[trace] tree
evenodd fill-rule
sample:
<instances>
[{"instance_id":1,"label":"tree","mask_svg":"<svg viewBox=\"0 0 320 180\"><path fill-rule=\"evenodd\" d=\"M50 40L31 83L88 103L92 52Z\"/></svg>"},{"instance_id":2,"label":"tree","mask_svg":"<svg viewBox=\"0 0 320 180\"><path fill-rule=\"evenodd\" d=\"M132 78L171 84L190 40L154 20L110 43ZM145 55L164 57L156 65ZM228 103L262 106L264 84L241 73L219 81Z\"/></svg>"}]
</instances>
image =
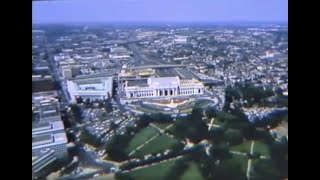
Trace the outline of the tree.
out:
<instances>
[{"instance_id":1,"label":"tree","mask_svg":"<svg viewBox=\"0 0 320 180\"><path fill-rule=\"evenodd\" d=\"M208 119L215 118L217 115L217 110L214 108L208 108L205 112L206 116Z\"/></svg>"},{"instance_id":2,"label":"tree","mask_svg":"<svg viewBox=\"0 0 320 180\"><path fill-rule=\"evenodd\" d=\"M184 158L176 160L174 165L172 169L170 171L165 177L164 179L172 180L179 179L184 172L185 172L188 167L188 164Z\"/></svg>"},{"instance_id":3,"label":"tree","mask_svg":"<svg viewBox=\"0 0 320 180\"><path fill-rule=\"evenodd\" d=\"M228 180L247 180L246 176L241 170L241 165L230 160L226 160L228 161L223 161L212 170L213 172L213 176L209 179Z\"/></svg>"},{"instance_id":4,"label":"tree","mask_svg":"<svg viewBox=\"0 0 320 180\"><path fill-rule=\"evenodd\" d=\"M251 177L251 179L256 180L276 180L283 179L286 177L280 174L282 173L276 168L272 161L268 160L260 160L255 164L254 168L253 173Z\"/></svg>"},{"instance_id":5,"label":"tree","mask_svg":"<svg viewBox=\"0 0 320 180\"><path fill-rule=\"evenodd\" d=\"M152 122L163 123L169 123L173 122L173 118L169 115L166 115L162 113L158 113L156 114L151 114L150 118Z\"/></svg>"},{"instance_id":6,"label":"tree","mask_svg":"<svg viewBox=\"0 0 320 180\"><path fill-rule=\"evenodd\" d=\"M98 106L99 108L103 108L104 107L104 103L100 101L99 100Z\"/></svg>"},{"instance_id":7,"label":"tree","mask_svg":"<svg viewBox=\"0 0 320 180\"><path fill-rule=\"evenodd\" d=\"M84 103L84 104L86 108L90 108L90 104L91 102L90 98L87 98L85 102Z\"/></svg>"},{"instance_id":8,"label":"tree","mask_svg":"<svg viewBox=\"0 0 320 180\"><path fill-rule=\"evenodd\" d=\"M83 98L80 96L77 98L76 99L77 104L82 104L83 102Z\"/></svg>"},{"instance_id":9,"label":"tree","mask_svg":"<svg viewBox=\"0 0 320 180\"><path fill-rule=\"evenodd\" d=\"M76 104L72 104L71 107L71 111L76 122L81 123L82 123L83 115L82 116L82 111L81 107Z\"/></svg>"},{"instance_id":10,"label":"tree","mask_svg":"<svg viewBox=\"0 0 320 180\"><path fill-rule=\"evenodd\" d=\"M126 133L123 135L115 135L112 139L107 145L106 148L106 152L108 153L108 157L113 160L116 161L123 161L128 159L128 156L125 150L127 148L128 144L131 139L131 136Z\"/></svg>"},{"instance_id":11,"label":"tree","mask_svg":"<svg viewBox=\"0 0 320 180\"><path fill-rule=\"evenodd\" d=\"M227 145L225 144L219 143L221 144L214 144L210 149L210 153L215 159L219 160L223 160L229 158L231 154L230 154L229 150L230 151Z\"/></svg>"},{"instance_id":12,"label":"tree","mask_svg":"<svg viewBox=\"0 0 320 180\"><path fill-rule=\"evenodd\" d=\"M206 123L206 122L202 120L203 115L203 111L200 109L194 109L190 115L186 117L180 118L175 122L175 125L173 129L173 132L175 136L181 139L185 139L188 138L191 142L195 143L199 143L201 140L209 138L208 127Z\"/></svg>"},{"instance_id":13,"label":"tree","mask_svg":"<svg viewBox=\"0 0 320 180\"><path fill-rule=\"evenodd\" d=\"M82 142L85 143L89 144L93 146L98 147L101 145L101 142L99 138L89 134L88 130L86 129L82 131L80 137L79 137Z\"/></svg>"},{"instance_id":14,"label":"tree","mask_svg":"<svg viewBox=\"0 0 320 180\"><path fill-rule=\"evenodd\" d=\"M115 122L111 121L113 122L110 122L110 129L113 130L117 128L118 126Z\"/></svg>"},{"instance_id":15,"label":"tree","mask_svg":"<svg viewBox=\"0 0 320 180\"><path fill-rule=\"evenodd\" d=\"M271 154L271 158L274 162L275 163L277 168L281 170L281 172L284 172L286 176L288 172L288 142L284 142L280 143L274 142L276 143L272 144L270 150Z\"/></svg>"},{"instance_id":16,"label":"tree","mask_svg":"<svg viewBox=\"0 0 320 180\"><path fill-rule=\"evenodd\" d=\"M228 129L225 133L225 140L231 143L232 144L238 144L242 142L244 137L243 136L243 135L240 130L230 129Z\"/></svg>"},{"instance_id":17,"label":"tree","mask_svg":"<svg viewBox=\"0 0 320 180\"><path fill-rule=\"evenodd\" d=\"M32 122L36 121L36 113L35 115L34 111L32 111Z\"/></svg>"}]
</instances>

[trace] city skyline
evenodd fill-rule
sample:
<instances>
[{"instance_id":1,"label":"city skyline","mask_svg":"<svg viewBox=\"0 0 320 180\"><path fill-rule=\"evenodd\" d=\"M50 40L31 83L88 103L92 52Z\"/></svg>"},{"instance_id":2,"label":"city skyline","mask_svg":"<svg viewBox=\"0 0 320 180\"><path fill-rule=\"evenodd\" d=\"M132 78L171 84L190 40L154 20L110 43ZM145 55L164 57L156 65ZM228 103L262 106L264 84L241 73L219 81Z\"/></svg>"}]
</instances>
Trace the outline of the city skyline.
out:
<instances>
[{"instance_id":1,"label":"city skyline","mask_svg":"<svg viewBox=\"0 0 320 180\"><path fill-rule=\"evenodd\" d=\"M77 23L86 22L91 23L134 22L157 22L197 23L232 22L287 22L288 18L288 0L264 0L260 1L254 0L234 0L216 1L202 0L198 1L186 0L175 0L171 1L167 0L160 1L156 0L149 1L145 0L111 0L107 1L91 0L92 1L84 0L70 0L66 1L45 1L33 2L32 17L33 23Z\"/></svg>"}]
</instances>

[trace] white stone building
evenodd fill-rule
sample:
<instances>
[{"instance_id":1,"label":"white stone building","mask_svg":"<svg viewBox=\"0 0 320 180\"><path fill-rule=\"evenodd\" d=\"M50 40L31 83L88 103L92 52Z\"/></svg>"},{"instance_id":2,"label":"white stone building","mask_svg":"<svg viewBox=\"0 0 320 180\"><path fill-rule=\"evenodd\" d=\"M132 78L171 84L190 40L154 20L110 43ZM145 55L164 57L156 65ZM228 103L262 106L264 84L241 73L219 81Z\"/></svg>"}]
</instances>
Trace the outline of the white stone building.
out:
<instances>
[{"instance_id":1,"label":"white stone building","mask_svg":"<svg viewBox=\"0 0 320 180\"><path fill-rule=\"evenodd\" d=\"M107 99L108 95L108 94L112 95L113 79L113 77L108 77L104 78L96 78L84 79L72 80L74 81L68 80L67 83L67 88L71 98L71 102L75 102L77 97L82 97L83 99L98 100Z\"/></svg>"},{"instance_id":2,"label":"white stone building","mask_svg":"<svg viewBox=\"0 0 320 180\"><path fill-rule=\"evenodd\" d=\"M177 76L173 77L149 77L146 82L139 83L133 82L126 82L124 87L125 93L126 98L149 98L170 97L185 96L196 95L200 95L204 93L204 84L195 79L187 79L189 80L183 79L182 80Z\"/></svg>"}]
</instances>

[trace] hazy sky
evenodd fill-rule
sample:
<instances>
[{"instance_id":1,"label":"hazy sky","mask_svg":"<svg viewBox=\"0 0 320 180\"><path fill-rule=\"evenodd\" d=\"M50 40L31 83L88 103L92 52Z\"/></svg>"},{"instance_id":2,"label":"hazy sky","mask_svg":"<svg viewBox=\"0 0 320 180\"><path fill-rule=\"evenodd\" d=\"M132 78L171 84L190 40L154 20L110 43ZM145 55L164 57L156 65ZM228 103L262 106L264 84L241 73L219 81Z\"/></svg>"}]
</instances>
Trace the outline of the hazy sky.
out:
<instances>
[{"instance_id":1,"label":"hazy sky","mask_svg":"<svg viewBox=\"0 0 320 180\"><path fill-rule=\"evenodd\" d=\"M33 23L85 22L158 22L210 22L233 21L287 21L288 17L288 0L61 0L57 1L50 0L44 1L33 2L32 15L33 13Z\"/></svg>"}]
</instances>

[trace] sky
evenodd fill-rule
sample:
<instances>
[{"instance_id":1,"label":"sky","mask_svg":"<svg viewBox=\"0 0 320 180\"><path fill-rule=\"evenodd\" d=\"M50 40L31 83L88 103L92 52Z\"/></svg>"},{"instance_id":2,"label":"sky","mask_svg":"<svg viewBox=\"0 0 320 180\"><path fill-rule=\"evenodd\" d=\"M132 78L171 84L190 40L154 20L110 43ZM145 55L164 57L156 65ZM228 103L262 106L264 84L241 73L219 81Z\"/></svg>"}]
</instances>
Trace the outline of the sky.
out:
<instances>
[{"instance_id":1,"label":"sky","mask_svg":"<svg viewBox=\"0 0 320 180\"><path fill-rule=\"evenodd\" d=\"M279 21L284 22L288 22L288 0L50 0L46 1L41 1L33 2L32 7L32 17L33 23L56 23L79 22L228 22L232 21L249 22L274 22Z\"/></svg>"}]
</instances>

